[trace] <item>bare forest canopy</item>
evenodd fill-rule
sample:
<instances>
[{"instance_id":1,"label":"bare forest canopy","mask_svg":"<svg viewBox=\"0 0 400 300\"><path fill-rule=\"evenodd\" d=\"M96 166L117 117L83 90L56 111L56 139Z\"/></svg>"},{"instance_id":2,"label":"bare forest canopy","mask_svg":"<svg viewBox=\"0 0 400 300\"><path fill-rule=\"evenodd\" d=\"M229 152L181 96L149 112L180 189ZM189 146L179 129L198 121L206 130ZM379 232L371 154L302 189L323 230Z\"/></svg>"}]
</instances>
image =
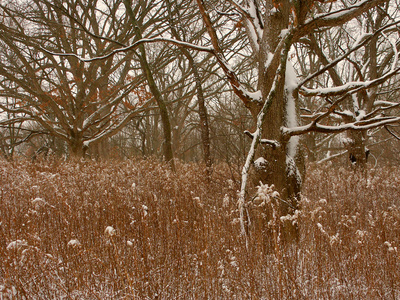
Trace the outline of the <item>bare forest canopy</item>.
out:
<instances>
[{"instance_id":1,"label":"bare forest canopy","mask_svg":"<svg viewBox=\"0 0 400 300\"><path fill-rule=\"evenodd\" d=\"M242 134L246 130L267 145L280 145L287 140L296 141L296 136L306 134L300 142L309 160L315 161L328 160L339 155L364 161L366 148L371 148L374 160L400 159L389 150L397 146L398 96L398 1L232 1L129 1L107 0L86 2L47 0L43 1L0 1L0 52L0 149L3 156L10 158L16 154L32 157L37 150L52 151L59 155L102 157L163 156L167 159L204 160L209 166L213 160L233 161L245 159L251 139ZM279 134L271 132L264 138L258 128L257 115L275 92L271 85L284 79L295 101L280 99L274 102L287 104L260 123L279 128Z\"/></svg>"}]
</instances>

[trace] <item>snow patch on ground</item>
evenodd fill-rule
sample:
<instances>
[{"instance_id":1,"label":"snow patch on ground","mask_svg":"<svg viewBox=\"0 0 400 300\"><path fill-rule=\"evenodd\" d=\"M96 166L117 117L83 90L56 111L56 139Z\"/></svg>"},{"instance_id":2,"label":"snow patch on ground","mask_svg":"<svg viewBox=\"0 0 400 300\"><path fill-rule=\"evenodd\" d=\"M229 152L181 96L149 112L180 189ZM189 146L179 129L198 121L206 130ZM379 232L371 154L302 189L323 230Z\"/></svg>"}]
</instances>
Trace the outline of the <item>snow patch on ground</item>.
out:
<instances>
[{"instance_id":1,"label":"snow patch on ground","mask_svg":"<svg viewBox=\"0 0 400 300\"><path fill-rule=\"evenodd\" d=\"M67 245L72 248L79 248L81 245L80 241L76 239L71 239L68 243Z\"/></svg>"},{"instance_id":2,"label":"snow patch on ground","mask_svg":"<svg viewBox=\"0 0 400 300\"><path fill-rule=\"evenodd\" d=\"M115 236L116 234L116 230L111 226L107 226L109 227L106 227L105 231L105 235L109 236L110 237Z\"/></svg>"},{"instance_id":3,"label":"snow patch on ground","mask_svg":"<svg viewBox=\"0 0 400 300\"><path fill-rule=\"evenodd\" d=\"M7 247L6 246L7 251L12 251L16 252L25 248L28 246L27 242L24 240L18 240L20 239L13 241L9 243Z\"/></svg>"}]
</instances>

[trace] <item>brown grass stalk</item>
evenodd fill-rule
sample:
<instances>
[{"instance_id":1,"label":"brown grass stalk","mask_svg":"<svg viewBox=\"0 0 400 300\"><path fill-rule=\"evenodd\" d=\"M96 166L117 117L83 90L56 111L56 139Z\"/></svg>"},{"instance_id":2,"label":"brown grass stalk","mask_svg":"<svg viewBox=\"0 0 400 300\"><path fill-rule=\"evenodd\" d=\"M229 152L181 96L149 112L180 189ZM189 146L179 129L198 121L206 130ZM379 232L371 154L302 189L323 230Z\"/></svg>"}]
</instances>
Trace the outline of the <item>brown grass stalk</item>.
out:
<instances>
[{"instance_id":1,"label":"brown grass stalk","mask_svg":"<svg viewBox=\"0 0 400 300\"><path fill-rule=\"evenodd\" d=\"M273 191L260 190L248 207L250 219L249 234L250 247L246 250L245 241L240 234L239 216L236 204L238 182L233 182L227 166L216 165L212 180L208 182L205 166L179 163L175 174L167 166L150 159L140 160L103 162L85 161L81 162L39 161L34 163L22 161L8 162L2 161L0 165L0 299L399 299L400 293L400 170L389 166L363 174L342 168L309 166L300 209L294 216L278 216L278 203L273 201ZM284 222L297 223L300 235L298 241L283 242L281 232L285 227Z\"/></svg>"}]
</instances>

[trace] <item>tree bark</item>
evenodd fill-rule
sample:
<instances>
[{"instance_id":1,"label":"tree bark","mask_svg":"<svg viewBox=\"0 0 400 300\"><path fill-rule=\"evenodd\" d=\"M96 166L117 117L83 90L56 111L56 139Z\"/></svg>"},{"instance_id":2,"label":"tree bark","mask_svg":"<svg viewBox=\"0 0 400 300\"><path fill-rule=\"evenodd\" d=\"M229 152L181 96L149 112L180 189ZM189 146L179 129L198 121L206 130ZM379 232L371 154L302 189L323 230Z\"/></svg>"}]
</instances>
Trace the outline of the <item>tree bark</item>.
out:
<instances>
[{"instance_id":1,"label":"tree bark","mask_svg":"<svg viewBox=\"0 0 400 300\"><path fill-rule=\"evenodd\" d=\"M198 68L193 58L185 48L184 54L188 58L189 64L192 70L195 81L196 88L197 94L199 111L200 127L204 162L206 166L208 176L211 176L212 163L210 145L210 132L209 127L208 116L203 90L201 83L201 79L198 70Z\"/></svg>"},{"instance_id":2,"label":"tree bark","mask_svg":"<svg viewBox=\"0 0 400 300\"><path fill-rule=\"evenodd\" d=\"M72 159L79 159L83 158L87 149L85 149L82 138L76 134L74 134L74 137L68 141L69 150L70 156Z\"/></svg>"},{"instance_id":3,"label":"tree bark","mask_svg":"<svg viewBox=\"0 0 400 300\"><path fill-rule=\"evenodd\" d=\"M258 86L261 91L263 102L271 101L270 107L266 112L265 121L263 122L261 139L274 140L278 142L278 146L272 146L261 143L256 152L254 166L250 175L254 185L264 184L273 185L275 190L279 192L279 198L284 201L276 201L282 216L292 213L297 209L301 190L302 178L304 174L304 159L302 154L293 143L299 141L292 137L292 141L282 134L282 127L290 125L288 106L288 101L293 101L297 121L299 112L298 95L292 91L288 89L286 78L288 63L288 55L282 52L280 60L270 62L270 57L277 51L289 51L292 37L288 36L283 50L277 48L285 30L288 30L289 23L290 5L287 1L267 1L267 10L277 6L280 8L273 14L266 14L264 21L264 31L259 53L259 77ZM298 235L297 227L289 221L284 227L282 231L286 240L297 239ZM254 220L254 226L262 226L255 230L261 230L272 217L271 215L265 220ZM260 111L257 107L249 107L251 114L256 118Z\"/></svg>"},{"instance_id":4,"label":"tree bark","mask_svg":"<svg viewBox=\"0 0 400 300\"><path fill-rule=\"evenodd\" d=\"M282 1L277 4L277 1L267 1L267 8L272 9L275 5L280 8L276 13L269 15L267 14L264 20L264 34L259 53L259 87L261 91L264 103L271 90L271 88L274 83L275 73L280 63L283 64L283 76L278 77L274 99L267 113L262 129L262 139L275 140L279 142L279 147L272 147L268 145L261 145L258 149L256 157L263 157L264 166L256 164L254 170L253 181L256 185L260 182L267 184L273 184L283 199L289 199L293 207L297 207L297 198L300 192L301 184L300 178L296 178L297 172L293 173L289 168L289 163L293 167L300 169L295 163L300 163L302 159L299 158L300 153L296 153L296 157L289 157L288 149L289 141L282 134L281 128L287 125L287 107L289 97L294 97L297 112L298 106L297 95L290 95L290 91L286 90L285 79L287 60L277 62L275 66L270 66L266 70L265 66L271 54L276 51L280 39L279 33L288 28L290 9L290 4L286 1ZM290 207L286 205L281 205L282 213L285 214L290 211ZM256 108L250 109L252 115L256 116L260 111Z\"/></svg>"}]
</instances>

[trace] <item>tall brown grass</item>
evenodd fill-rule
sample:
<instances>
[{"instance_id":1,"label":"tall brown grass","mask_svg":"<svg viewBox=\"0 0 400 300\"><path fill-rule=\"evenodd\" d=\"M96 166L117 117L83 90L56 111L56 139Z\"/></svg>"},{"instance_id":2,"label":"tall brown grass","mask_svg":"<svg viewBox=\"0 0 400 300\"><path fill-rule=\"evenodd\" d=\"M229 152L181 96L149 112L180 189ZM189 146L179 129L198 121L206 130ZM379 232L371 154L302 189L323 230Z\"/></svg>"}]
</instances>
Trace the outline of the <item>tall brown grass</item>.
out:
<instances>
[{"instance_id":1,"label":"tall brown grass","mask_svg":"<svg viewBox=\"0 0 400 300\"><path fill-rule=\"evenodd\" d=\"M204 167L194 164L177 164L177 173L170 172L167 166L151 160L100 162L62 162L54 160L39 162L0 162L0 299L400 299L400 172L396 167L373 170L364 174L340 168L327 167L309 168L300 211L293 217L274 216L267 222L259 222L260 226L249 226L249 247L245 247L245 239L240 234L236 204L239 178L224 166L215 167L212 180L208 182ZM282 241L281 222L298 222L299 239L290 243ZM260 201L254 201L249 206L251 224L255 224L274 204L260 205ZM265 186L256 200L268 199L268 192Z\"/></svg>"}]
</instances>

